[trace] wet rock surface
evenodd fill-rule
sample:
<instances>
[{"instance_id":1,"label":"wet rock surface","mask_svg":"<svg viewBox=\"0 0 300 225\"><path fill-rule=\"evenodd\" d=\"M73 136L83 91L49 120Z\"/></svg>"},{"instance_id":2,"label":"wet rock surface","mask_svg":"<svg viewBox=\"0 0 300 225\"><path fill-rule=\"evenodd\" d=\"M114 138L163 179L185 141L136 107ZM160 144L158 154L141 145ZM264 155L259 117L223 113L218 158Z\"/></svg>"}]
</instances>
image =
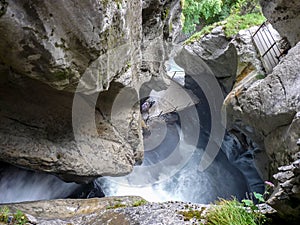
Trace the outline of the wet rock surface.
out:
<instances>
[{"instance_id":1,"label":"wet rock surface","mask_svg":"<svg viewBox=\"0 0 300 225\"><path fill-rule=\"evenodd\" d=\"M133 88L138 80L138 66L139 62L142 36L142 3L138 1L114 1L109 3L105 1L91 1L87 2L77 1L42 2L34 1L14 1L7 4L1 1L2 8L0 20L0 30L6 34L0 37L0 85L1 89L0 98L1 105L0 124L0 160L20 166L56 174L68 181L87 182L96 177L104 175L123 175L129 173L134 165L143 158L142 139L137 91ZM123 115L111 120L111 112L116 96L124 87L128 88L127 94L129 107L122 109Z\"/></svg>"},{"instance_id":2,"label":"wet rock surface","mask_svg":"<svg viewBox=\"0 0 300 225\"><path fill-rule=\"evenodd\" d=\"M196 55L207 64L216 78L218 79L224 93L227 94L231 89L233 85L236 76L237 64L237 52L235 47L231 42L230 44L230 39L226 38L221 26L220 26L213 29L211 33L206 35L199 40L189 45L185 46L186 50Z\"/></svg>"},{"instance_id":3,"label":"wet rock surface","mask_svg":"<svg viewBox=\"0 0 300 225\"><path fill-rule=\"evenodd\" d=\"M294 117L299 110L299 92L298 90L300 83L298 64L300 52L299 54L300 44L290 50L289 54L285 57L277 67L275 67L273 73L269 75L264 79L255 82L249 87L245 87L238 90L233 90L227 97L224 102L224 107L226 108L227 116L229 123L229 127L238 124L240 129L259 144L266 142L266 138L281 127L287 126L292 123ZM297 139L296 139L293 144L296 145ZM281 143L283 141L277 140ZM270 149L270 151L275 151Z\"/></svg>"}]
</instances>

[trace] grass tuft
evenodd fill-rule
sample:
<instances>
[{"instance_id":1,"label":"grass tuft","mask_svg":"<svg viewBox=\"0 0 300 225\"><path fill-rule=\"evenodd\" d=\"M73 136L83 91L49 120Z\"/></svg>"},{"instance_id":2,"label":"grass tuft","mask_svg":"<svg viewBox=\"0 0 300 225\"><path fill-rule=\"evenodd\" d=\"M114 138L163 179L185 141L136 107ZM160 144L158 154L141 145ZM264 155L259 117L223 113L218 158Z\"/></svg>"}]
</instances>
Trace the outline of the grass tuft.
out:
<instances>
[{"instance_id":1,"label":"grass tuft","mask_svg":"<svg viewBox=\"0 0 300 225\"><path fill-rule=\"evenodd\" d=\"M249 210L244 207L243 203L238 202L236 199L232 199L234 200L221 200L217 202L216 206L212 207L207 213L206 215L207 225L261 225L265 223L266 221L266 216L260 212L256 210Z\"/></svg>"}]
</instances>

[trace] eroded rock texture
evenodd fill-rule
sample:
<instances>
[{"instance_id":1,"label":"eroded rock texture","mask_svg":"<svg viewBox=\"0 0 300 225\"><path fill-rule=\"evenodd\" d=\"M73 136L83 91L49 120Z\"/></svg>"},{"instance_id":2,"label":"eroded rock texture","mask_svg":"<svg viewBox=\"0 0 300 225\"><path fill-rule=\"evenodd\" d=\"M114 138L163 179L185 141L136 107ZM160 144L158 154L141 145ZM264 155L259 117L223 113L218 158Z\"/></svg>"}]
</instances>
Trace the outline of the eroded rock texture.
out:
<instances>
[{"instance_id":1,"label":"eroded rock texture","mask_svg":"<svg viewBox=\"0 0 300 225\"><path fill-rule=\"evenodd\" d=\"M142 97L147 96L152 89L159 90L166 89L169 82L166 78L165 62L169 57L174 45L177 41L177 37L181 31L181 21L180 17L181 13L181 0L167 0L163 1L157 0L143 0L143 31L142 54L142 59L141 72L145 78L146 77L151 78L150 82L144 84L143 88L141 90Z\"/></svg>"},{"instance_id":2,"label":"eroded rock texture","mask_svg":"<svg viewBox=\"0 0 300 225\"><path fill-rule=\"evenodd\" d=\"M150 80L153 73L157 79L164 70L163 63L168 56L170 49L165 50L166 46L174 41L180 22L180 1L102 1L68 1L42 2L33 0L27 1L1 1L0 12L0 52L0 160L20 166L58 174L66 180L84 181L94 177L105 175L119 176L131 172L133 165L140 163L143 157L143 149L140 123L139 100L139 88L143 82ZM172 22L177 25L171 29Z\"/></svg>"},{"instance_id":3,"label":"eroded rock texture","mask_svg":"<svg viewBox=\"0 0 300 225\"><path fill-rule=\"evenodd\" d=\"M282 214L281 216L288 218L296 224L299 222L299 215L300 207L299 203L300 199L300 158L298 153L298 159L289 165L280 167L278 168L279 172L273 176L279 182L278 188L271 197L267 202L279 211L278 212Z\"/></svg>"},{"instance_id":4,"label":"eroded rock texture","mask_svg":"<svg viewBox=\"0 0 300 225\"><path fill-rule=\"evenodd\" d=\"M300 59L300 42L295 47L290 50L288 54L274 69L272 73L265 78L255 82L249 86L245 85L233 90L225 99L224 106L226 110L229 123L228 126L232 128L237 128L250 137L264 149L266 150L267 158L263 159L258 155L257 166L261 169L264 179L270 179L280 166L289 165L299 158L299 146L296 145L300 135L299 125L300 95L299 89L300 85L299 63ZM298 195L299 184L296 184L295 193L285 193L287 197L290 201L283 200L278 198L274 206L284 215L293 215L295 219L300 217L296 210L288 210L296 206L291 202L299 202ZM297 177L297 174L291 177Z\"/></svg>"},{"instance_id":5,"label":"eroded rock texture","mask_svg":"<svg viewBox=\"0 0 300 225\"><path fill-rule=\"evenodd\" d=\"M113 1L109 3L105 1L68 1L40 2L32 0L30 1L12 1L8 3L5 14L1 16L0 32L5 34L1 36L0 47L2 53L0 58L1 62L11 67L15 73L22 74L41 81L57 89L74 91L81 76L86 75L85 82L82 82L81 91L92 92L107 90L110 82L118 73L123 74L132 60L134 52L138 52L141 39L141 1Z\"/></svg>"},{"instance_id":6,"label":"eroded rock texture","mask_svg":"<svg viewBox=\"0 0 300 225\"><path fill-rule=\"evenodd\" d=\"M232 87L236 76L237 66L237 52L235 47L231 42L230 44L231 39L226 38L221 25L213 29L211 33L204 36L199 40L185 47L189 51L196 55L207 64L214 75L218 80L222 88L224 95L229 93Z\"/></svg>"},{"instance_id":7,"label":"eroded rock texture","mask_svg":"<svg viewBox=\"0 0 300 225\"><path fill-rule=\"evenodd\" d=\"M299 15L300 7L300 2L297 0L259 0L263 10L263 14L265 15L282 37L286 37L292 46L296 45L300 40L300 13Z\"/></svg>"},{"instance_id":8,"label":"eroded rock texture","mask_svg":"<svg viewBox=\"0 0 300 225\"><path fill-rule=\"evenodd\" d=\"M92 225L105 224L120 224L125 225L138 224L145 225L168 224L172 225L187 224L193 224L201 222L195 218L184 218L180 211L196 210L203 215L209 206L205 205L180 202L152 203L149 203L139 197L130 196L132 197L115 197L96 199L98 198L76 200L70 199L62 200L42 201L31 203L16 204L8 205L11 211L22 210L28 217L30 223L42 225L57 225L80 224Z\"/></svg>"}]
</instances>

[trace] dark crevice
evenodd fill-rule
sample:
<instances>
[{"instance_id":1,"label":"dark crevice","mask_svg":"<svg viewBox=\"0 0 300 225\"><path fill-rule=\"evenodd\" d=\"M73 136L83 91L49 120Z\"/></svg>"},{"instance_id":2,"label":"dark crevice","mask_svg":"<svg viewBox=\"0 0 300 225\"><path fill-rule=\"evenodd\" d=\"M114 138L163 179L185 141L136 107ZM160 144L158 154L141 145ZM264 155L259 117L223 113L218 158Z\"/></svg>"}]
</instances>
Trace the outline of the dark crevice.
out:
<instances>
[{"instance_id":1,"label":"dark crevice","mask_svg":"<svg viewBox=\"0 0 300 225\"><path fill-rule=\"evenodd\" d=\"M286 99L286 90L284 85L279 75L277 75L275 76L279 79L278 80L280 83L282 87L285 97Z\"/></svg>"},{"instance_id":2,"label":"dark crevice","mask_svg":"<svg viewBox=\"0 0 300 225\"><path fill-rule=\"evenodd\" d=\"M5 116L4 117L6 118L13 121L28 127L36 129L42 129L42 127L40 127L26 123L14 118L9 117Z\"/></svg>"}]
</instances>

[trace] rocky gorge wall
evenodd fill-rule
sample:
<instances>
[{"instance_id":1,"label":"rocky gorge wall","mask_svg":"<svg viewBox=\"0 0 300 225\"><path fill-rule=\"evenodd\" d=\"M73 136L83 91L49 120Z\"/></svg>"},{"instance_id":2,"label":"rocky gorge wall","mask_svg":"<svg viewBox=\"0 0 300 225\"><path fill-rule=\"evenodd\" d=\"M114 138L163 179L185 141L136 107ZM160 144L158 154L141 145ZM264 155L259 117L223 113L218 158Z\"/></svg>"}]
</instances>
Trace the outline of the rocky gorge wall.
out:
<instances>
[{"instance_id":1,"label":"rocky gorge wall","mask_svg":"<svg viewBox=\"0 0 300 225\"><path fill-rule=\"evenodd\" d=\"M300 53L299 42L282 60L266 78L255 82L248 86L247 83L235 89L226 97L224 105L231 128L235 127L253 139L264 151L256 153L256 163L264 180L272 179L277 179L278 187L270 201L275 208L281 210L283 214L292 214L294 219L299 218L299 206L294 202L299 202L299 163L299 147L297 143L300 135L299 124L300 95L299 90L300 84L299 67ZM272 177L279 169L280 173ZM282 166L291 166L289 167L280 167ZM266 153L266 156L262 156Z\"/></svg>"},{"instance_id":2,"label":"rocky gorge wall","mask_svg":"<svg viewBox=\"0 0 300 225\"><path fill-rule=\"evenodd\" d=\"M299 124L300 94L299 90L300 84L299 64L300 58L299 29L294 29L299 26L300 20L298 10L299 6L298 1L272 1L260 1L263 9L263 13L271 23L279 32L282 37L286 37L293 47L274 69L272 73L267 75L266 78L254 81L249 78L251 74L238 81L233 90L229 93L224 102L224 109L226 110L228 125L228 129L237 129L252 139L259 147L254 156L255 163L260 172L261 176L264 180L272 180L277 186L268 202L272 206L286 219L295 222L300 218L299 209L300 196L299 187L299 144L297 145L300 135ZM261 73L256 72L254 77Z\"/></svg>"},{"instance_id":3,"label":"rocky gorge wall","mask_svg":"<svg viewBox=\"0 0 300 225\"><path fill-rule=\"evenodd\" d=\"M139 89L142 83L151 79L154 70L158 79L163 70L163 60L167 59L169 52L164 48L175 40L176 33L180 27L180 1L121 1L66 1L44 2L32 1L1 1L0 30L3 34L0 39L0 85L1 89L0 100L0 160L19 166L57 174L65 180L83 182L102 175L120 176L129 173L135 164L140 163L143 157L143 150L139 106ZM130 107L123 105L117 110L123 113L112 118L113 103L121 90L126 90L127 103ZM170 24L177 24L173 28L169 29Z\"/></svg>"},{"instance_id":4,"label":"rocky gorge wall","mask_svg":"<svg viewBox=\"0 0 300 225\"><path fill-rule=\"evenodd\" d=\"M291 1L261 1L265 15L283 37L287 37L293 47L280 61L271 74L265 74L262 63L257 52L251 36L259 27L254 27L249 30L241 31L232 39L225 37L221 26L215 28L208 34L184 47L180 57L188 55L187 58L193 58L198 56L199 65L204 61L209 67L222 88L225 99L223 105L223 112L226 117L226 126L233 143L241 146L241 152L233 148L223 148L230 161L247 174L249 184L257 184L258 179L254 179L254 173L249 173L251 168L258 171L260 179L273 181L277 187L268 202L286 219L296 221L299 217L299 149L298 145L300 134L299 126L300 88L299 47L298 29L295 33L291 31L300 24L299 13L294 11L298 7L298 3ZM279 17L278 12L272 12L280 9L284 10L283 14L288 15L284 19L273 22L273 18ZM229 137L225 135L225 145L230 145ZM193 71L190 67L185 71ZM186 68L192 64L186 63Z\"/></svg>"}]
</instances>

